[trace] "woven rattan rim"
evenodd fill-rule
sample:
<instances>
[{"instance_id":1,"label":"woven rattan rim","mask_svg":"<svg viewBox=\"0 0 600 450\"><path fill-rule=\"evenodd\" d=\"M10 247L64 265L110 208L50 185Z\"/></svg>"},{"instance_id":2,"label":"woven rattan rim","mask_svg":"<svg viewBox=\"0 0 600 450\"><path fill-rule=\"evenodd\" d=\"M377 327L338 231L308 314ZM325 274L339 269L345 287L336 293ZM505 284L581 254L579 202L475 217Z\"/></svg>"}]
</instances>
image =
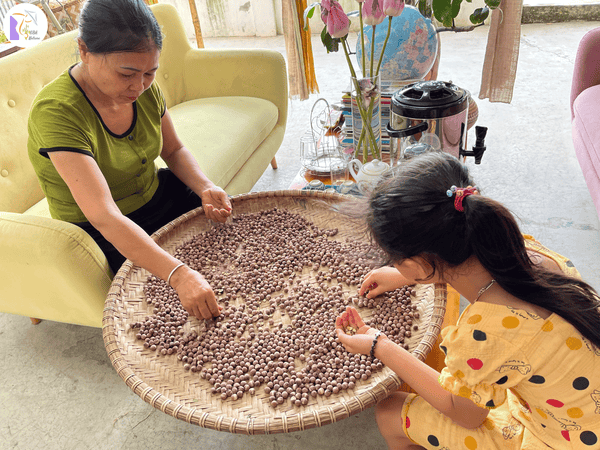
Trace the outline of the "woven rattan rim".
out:
<instances>
[{"instance_id":1,"label":"woven rattan rim","mask_svg":"<svg viewBox=\"0 0 600 450\"><path fill-rule=\"evenodd\" d=\"M190 392L181 392L192 386L188 380L183 388L175 386L178 380L174 371L164 363L146 356L145 366L140 370L141 346L126 325L128 317L132 315L141 302L134 298L149 273L127 261L115 276L107 297L103 317L103 338L108 355L115 370L135 394L154 407L169 415L192 424L220 431L244 434L267 434L299 431L329 424L351 416L374 405L398 389L402 381L390 369L385 368L351 393L330 397L330 403L290 408L286 410L274 409L268 414L254 414L251 405L233 410L230 403L225 402L220 406L200 404ZM314 203L320 207L348 200L346 196L318 191L285 190L243 194L230 198L235 212L243 212L245 202L258 202L267 209L274 205L280 207L283 201L294 202L309 210ZM418 342L411 346L411 353L423 362L436 342L444 318L447 294L445 285L425 286L426 303L428 322L424 317ZM206 221L202 208L198 208L169 223L151 236L156 242L171 252L167 245L170 238L183 230L196 219ZM162 372L156 377L152 376L154 370Z\"/></svg>"}]
</instances>

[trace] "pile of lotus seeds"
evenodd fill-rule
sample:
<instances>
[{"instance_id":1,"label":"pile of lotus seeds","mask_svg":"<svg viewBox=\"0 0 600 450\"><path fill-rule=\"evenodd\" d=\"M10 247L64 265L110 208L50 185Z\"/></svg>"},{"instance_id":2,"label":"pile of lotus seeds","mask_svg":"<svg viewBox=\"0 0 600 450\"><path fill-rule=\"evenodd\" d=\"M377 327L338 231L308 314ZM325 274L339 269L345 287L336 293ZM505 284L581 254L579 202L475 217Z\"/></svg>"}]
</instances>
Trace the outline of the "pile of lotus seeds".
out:
<instances>
[{"instance_id":1,"label":"pile of lotus seeds","mask_svg":"<svg viewBox=\"0 0 600 450\"><path fill-rule=\"evenodd\" d=\"M146 300L153 310L143 321L132 324L138 339L144 341L143 346L162 355L175 355L185 369L195 373L210 383L212 393L224 400L237 400L246 395L256 395L261 388L273 408L288 402L297 407L309 404L311 397L329 396L355 387L359 380L366 380L384 365L376 358L348 353L336 337L334 319L350 305L356 306L364 317L371 313L365 323L382 331L392 340L408 349L406 341L418 328L419 313L411 300L416 291L406 286L372 300L356 294L362 279L372 269L371 246L358 240L348 239L344 242L332 239L337 233L336 229L320 229L302 216L282 209L274 209L234 216L231 222L219 225L197 235L178 249L175 256L205 277L217 295L219 304L224 307L220 317L210 320L188 322L188 313L183 309L175 291L161 279L150 275L144 288ZM348 329L349 334L358 331Z\"/></svg>"}]
</instances>

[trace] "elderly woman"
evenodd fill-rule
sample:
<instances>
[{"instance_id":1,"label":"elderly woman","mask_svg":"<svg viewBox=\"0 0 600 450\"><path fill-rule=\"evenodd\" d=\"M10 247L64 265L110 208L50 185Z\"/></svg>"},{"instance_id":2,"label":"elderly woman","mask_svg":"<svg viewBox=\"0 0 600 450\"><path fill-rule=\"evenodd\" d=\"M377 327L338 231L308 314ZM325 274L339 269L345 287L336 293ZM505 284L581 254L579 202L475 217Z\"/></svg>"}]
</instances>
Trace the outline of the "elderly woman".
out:
<instances>
[{"instance_id":1,"label":"elderly woman","mask_svg":"<svg viewBox=\"0 0 600 450\"><path fill-rule=\"evenodd\" d=\"M177 292L185 311L198 318L208 318L219 315L219 307L211 287L202 275L188 267L159 247L148 235L184 213L203 204L209 219L224 222L231 213L231 205L225 192L206 177L191 154L177 136L161 90L154 81L162 45L162 35L155 17L142 0L87 0L80 18L78 43L81 60L43 88L33 103L28 125L28 153L49 204L52 217L76 224L90 234L105 254L112 270L116 272L126 258L168 282ZM155 161L160 156L169 168L158 170Z\"/></svg>"}]
</instances>

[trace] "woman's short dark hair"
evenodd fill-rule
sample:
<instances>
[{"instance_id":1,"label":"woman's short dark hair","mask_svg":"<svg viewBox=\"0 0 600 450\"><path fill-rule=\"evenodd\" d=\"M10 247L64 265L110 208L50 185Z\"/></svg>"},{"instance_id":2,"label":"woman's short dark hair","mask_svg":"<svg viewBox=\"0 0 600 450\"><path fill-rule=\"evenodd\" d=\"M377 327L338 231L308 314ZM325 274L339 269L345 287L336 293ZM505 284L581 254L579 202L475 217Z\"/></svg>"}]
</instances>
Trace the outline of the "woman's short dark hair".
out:
<instances>
[{"instance_id":1,"label":"woman's short dark hair","mask_svg":"<svg viewBox=\"0 0 600 450\"><path fill-rule=\"evenodd\" d=\"M147 5L141 0L88 0L84 6L79 18L79 36L83 41L90 52L101 54L121 52L142 52L150 50L155 47L159 52L162 48L162 35L159 24Z\"/></svg>"}]
</instances>

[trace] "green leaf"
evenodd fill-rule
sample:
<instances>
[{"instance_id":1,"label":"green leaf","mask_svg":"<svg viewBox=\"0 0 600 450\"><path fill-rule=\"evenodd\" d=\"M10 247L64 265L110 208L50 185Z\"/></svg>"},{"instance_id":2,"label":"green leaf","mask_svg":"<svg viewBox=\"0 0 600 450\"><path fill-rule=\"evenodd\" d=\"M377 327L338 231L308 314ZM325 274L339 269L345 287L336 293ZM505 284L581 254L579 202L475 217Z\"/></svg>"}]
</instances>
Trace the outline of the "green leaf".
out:
<instances>
[{"instance_id":1,"label":"green leaf","mask_svg":"<svg viewBox=\"0 0 600 450\"><path fill-rule=\"evenodd\" d=\"M432 10L430 4L425 0L420 0L418 3L418 7L420 12L424 17L431 18L432 16Z\"/></svg>"},{"instance_id":2,"label":"green leaf","mask_svg":"<svg viewBox=\"0 0 600 450\"><path fill-rule=\"evenodd\" d=\"M452 0L452 4L451 9L452 18L456 18L458 15L460 11L462 0Z\"/></svg>"},{"instance_id":3,"label":"green leaf","mask_svg":"<svg viewBox=\"0 0 600 450\"><path fill-rule=\"evenodd\" d=\"M445 26L448 27L452 26L452 0L433 0L432 5L433 11L435 18Z\"/></svg>"},{"instance_id":4,"label":"green leaf","mask_svg":"<svg viewBox=\"0 0 600 450\"><path fill-rule=\"evenodd\" d=\"M304 24L303 28L305 31L308 30L309 19L313 17L314 13L314 11L318 5L320 8L320 3L314 3L310 5L304 10Z\"/></svg>"},{"instance_id":5,"label":"green leaf","mask_svg":"<svg viewBox=\"0 0 600 450\"><path fill-rule=\"evenodd\" d=\"M495 9L498 8L501 2L501 0L485 0L485 4L491 9Z\"/></svg>"},{"instance_id":6,"label":"green leaf","mask_svg":"<svg viewBox=\"0 0 600 450\"><path fill-rule=\"evenodd\" d=\"M476 9L471 15L470 18L471 23L475 24L475 25L483 23L487 18L489 15L489 9L486 5L485 7Z\"/></svg>"},{"instance_id":7,"label":"green leaf","mask_svg":"<svg viewBox=\"0 0 600 450\"><path fill-rule=\"evenodd\" d=\"M326 49L328 53L335 52L339 51L339 45L342 39L337 38L333 38L327 31L327 27L324 27L321 33L321 40Z\"/></svg>"}]
</instances>

